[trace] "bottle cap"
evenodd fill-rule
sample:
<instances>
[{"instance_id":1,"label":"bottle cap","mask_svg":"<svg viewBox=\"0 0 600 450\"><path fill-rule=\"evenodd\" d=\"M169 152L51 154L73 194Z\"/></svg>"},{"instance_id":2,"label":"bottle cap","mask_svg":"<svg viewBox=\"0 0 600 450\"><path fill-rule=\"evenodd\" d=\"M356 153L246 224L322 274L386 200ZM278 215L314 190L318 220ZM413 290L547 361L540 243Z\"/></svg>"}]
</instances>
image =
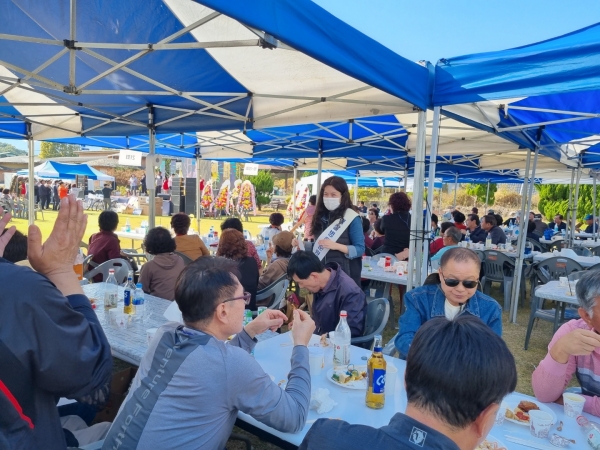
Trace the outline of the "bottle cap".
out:
<instances>
[{"instance_id":1,"label":"bottle cap","mask_svg":"<svg viewBox=\"0 0 600 450\"><path fill-rule=\"evenodd\" d=\"M340 311L340 317L347 317L347 312L345 310L341 310L343 311Z\"/></svg>"},{"instance_id":2,"label":"bottle cap","mask_svg":"<svg viewBox=\"0 0 600 450\"><path fill-rule=\"evenodd\" d=\"M137 282L136 287L142 289L142 283L138 283Z\"/></svg>"},{"instance_id":3,"label":"bottle cap","mask_svg":"<svg viewBox=\"0 0 600 450\"><path fill-rule=\"evenodd\" d=\"M113 269L109 269L109 274L114 274L115 270Z\"/></svg>"}]
</instances>

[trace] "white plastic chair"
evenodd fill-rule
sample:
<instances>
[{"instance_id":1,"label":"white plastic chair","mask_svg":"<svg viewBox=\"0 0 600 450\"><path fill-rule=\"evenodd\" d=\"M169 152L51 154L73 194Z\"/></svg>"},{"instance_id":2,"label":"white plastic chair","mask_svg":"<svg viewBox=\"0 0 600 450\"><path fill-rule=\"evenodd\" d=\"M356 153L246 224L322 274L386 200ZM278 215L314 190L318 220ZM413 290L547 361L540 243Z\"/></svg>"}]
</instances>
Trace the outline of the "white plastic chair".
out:
<instances>
[{"instance_id":1,"label":"white plastic chair","mask_svg":"<svg viewBox=\"0 0 600 450\"><path fill-rule=\"evenodd\" d=\"M84 277L91 281L98 274L103 274L103 281L106 281L109 275L109 270L114 268L115 272L115 277L119 285L123 284L127 279L129 271L132 269L128 261L124 259L118 258L104 262L90 271L84 274Z\"/></svg>"}]
</instances>

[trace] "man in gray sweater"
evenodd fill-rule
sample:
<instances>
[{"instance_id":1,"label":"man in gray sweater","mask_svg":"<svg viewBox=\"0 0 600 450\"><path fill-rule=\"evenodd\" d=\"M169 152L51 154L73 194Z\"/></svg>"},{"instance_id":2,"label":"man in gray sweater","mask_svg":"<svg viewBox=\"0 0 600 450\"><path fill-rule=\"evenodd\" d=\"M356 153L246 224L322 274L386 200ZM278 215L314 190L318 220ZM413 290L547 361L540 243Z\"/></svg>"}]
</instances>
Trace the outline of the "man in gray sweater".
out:
<instances>
[{"instance_id":1,"label":"man in gray sweater","mask_svg":"<svg viewBox=\"0 0 600 450\"><path fill-rule=\"evenodd\" d=\"M159 329L142 360L129 392L105 440L103 450L116 448L123 450L158 448L163 449L224 449L239 410L282 432L299 432L304 426L308 412L311 388L307 345L316 325L305 312L294 310L294 324L292 332L294 343L287 386L284 390L274 383L249 353L256 344L255 336L269 329L276 330L287 318L279 311L267 310L242 329L245 306L251 298L238 281L237 263L223 258L202 257L186 267L178 279L175 291L175 298L181 311L185 325L170 322ZM227 342L228 337L234 334L234 338Z\"/></svg>"}]
</instances>

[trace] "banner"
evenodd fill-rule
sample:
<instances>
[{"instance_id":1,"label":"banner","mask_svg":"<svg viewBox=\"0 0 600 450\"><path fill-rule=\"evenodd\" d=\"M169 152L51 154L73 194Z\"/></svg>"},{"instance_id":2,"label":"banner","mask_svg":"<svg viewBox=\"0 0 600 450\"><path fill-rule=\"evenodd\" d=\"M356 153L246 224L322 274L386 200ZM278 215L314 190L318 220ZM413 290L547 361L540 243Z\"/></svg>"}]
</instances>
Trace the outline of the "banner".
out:
<instances>
[{"instance_id":1,"label":"banner","mask_svg":"<svg viewBox=\"0 0 600 450\"><path fill-rule=\"evenodd\" d=\"M121 150L119 153L119 165L133 166L142 167L142 157L143 153L142 152L127 150Z\"/></svg>"}]
</instances>

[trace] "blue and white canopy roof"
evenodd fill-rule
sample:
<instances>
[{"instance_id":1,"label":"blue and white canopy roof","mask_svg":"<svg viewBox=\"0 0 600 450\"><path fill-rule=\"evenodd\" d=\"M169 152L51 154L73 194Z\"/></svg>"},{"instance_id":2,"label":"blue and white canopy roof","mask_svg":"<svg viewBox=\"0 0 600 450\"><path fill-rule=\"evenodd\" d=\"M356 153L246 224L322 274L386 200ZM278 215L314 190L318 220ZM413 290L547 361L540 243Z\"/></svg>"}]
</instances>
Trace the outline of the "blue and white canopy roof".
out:
<instances>
[{"instance_id":1,"label":"blue and white canopy roof","mask_svg":"<svg viewBox=\"0 0 600 450\"><path fill-rule=\"evenodd\" d=\"M428 102L428 69L405 59L344 23L309 0L226 0L93 0L82 2L63 0L0 0L0 94L17 110L19 117L33 123L33 138L40 140L78 136L135 136L147 133L150 109L152 126L158 134L280 126L412 111L414 105L425 108Z\"/></svg>"},{"instance_id":2,"label":"blue and white canopy roof","mask_svg":"<svg viewBox=\"0 0 600 450\"><path fill-rule=\"evenodd\" d=\"M34 168L34 176L40 178L67 179L74 179L78 176L85 176L92 180L109 181L114 181L114 177L108 175L102 172L90 167L86 164L72 164L60 163L52 161L46 161ZM29 176L29 170L25 169L17 172L18 175Z\"/></svg>"}]
</instances>

